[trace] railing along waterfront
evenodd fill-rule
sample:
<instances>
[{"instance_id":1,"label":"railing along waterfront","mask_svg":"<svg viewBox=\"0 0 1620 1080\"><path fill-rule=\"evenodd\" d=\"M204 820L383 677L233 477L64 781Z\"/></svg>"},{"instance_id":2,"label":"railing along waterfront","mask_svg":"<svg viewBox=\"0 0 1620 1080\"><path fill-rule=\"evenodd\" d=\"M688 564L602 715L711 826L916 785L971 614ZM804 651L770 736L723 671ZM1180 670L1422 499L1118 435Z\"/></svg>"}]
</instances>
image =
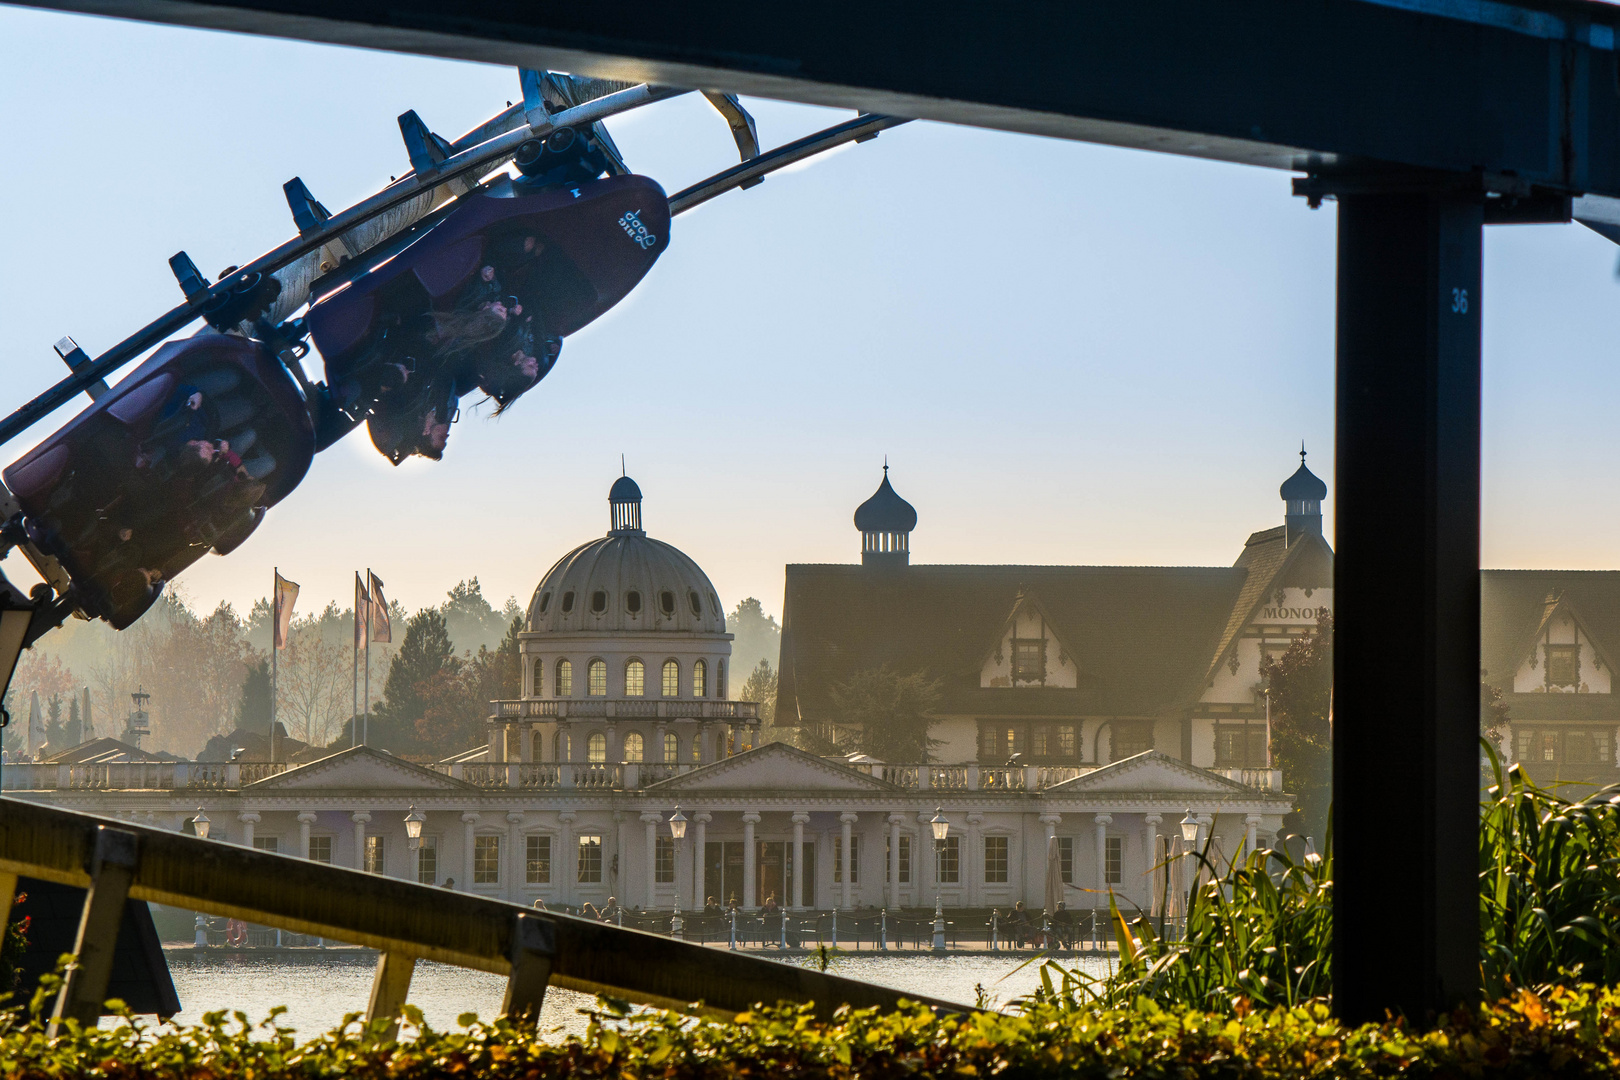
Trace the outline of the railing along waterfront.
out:
<instances>
[{"instance_id":1,"label":"railing along waterfront","mask_svg":"<svg viewBox=\"0 0 1620 1080\"><path fill-rule=\"evenodd\" d=\"M53 1024L69 1017L94 1024L105 997L125 898L150 901L308 935L375 948L380 951L366 1019L397 1019L406 1000L414 964L422 959L497 973L509 979L501 1013L535 1023L548 984L650 1004L732 1016L761 1002L814 1002L817 1013L827 1017L841 1005L894 1009L906 998L943 1011L964 1012L968 1007L791 965L454 891L12 799L0 799L0 926L5 925L20 875L87 889L75 950L78 959L60 989Z\"/></svg>"},{"instance_id":2,"label":"railing along waterfront","mask_svg":"<svg viewBox=\"0 0 1620 1080\"><path fill-rule=\"evenodd\" d=\"M543 720L610 719L728 720L752 723L759 721L758 703L741 701L644 698L645 697L615 699L600 698L490 701L490 719L496 721L527 719Z\"/></svg>"}]
</instances>

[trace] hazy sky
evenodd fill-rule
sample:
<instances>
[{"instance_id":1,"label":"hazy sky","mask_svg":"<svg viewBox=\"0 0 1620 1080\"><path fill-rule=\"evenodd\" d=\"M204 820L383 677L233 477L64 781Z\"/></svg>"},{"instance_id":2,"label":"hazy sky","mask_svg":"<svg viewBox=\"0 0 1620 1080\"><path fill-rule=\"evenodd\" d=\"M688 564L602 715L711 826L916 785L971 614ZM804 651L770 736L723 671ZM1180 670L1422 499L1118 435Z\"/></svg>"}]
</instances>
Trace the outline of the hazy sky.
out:
<instances>
[{"instance_id":1,"label":"hazy sky","mask_svg":"<svg viewBox=\"0 0 1620 1080\"><path fill-rule=\"evenodd\" d=\"M205 558L179 580L192 602L246 604L266 593L273 564L306 587L301 609L349 596L352 570L371 565L409 609L437 601L458 578L478 574L493 600L528 594L556 557L607 529L606 491L624 456L645 494L644 524L706 567L727 606L750 594L780 612L783 563L857 560L852 511L876 486L887 453L895 486L920 512L912 550L917 562L1230 564L1248 533L1282 521L1276 491L1304 438L1315 470L1332 484L1333 212L1290 197L1288 174L917 122L677 218L669 250L629 300L567 342L554 373L499 421L465 408L443 462L388 466L359 431L319 458L302 485L231 559ZM0 407L13 408L64 374L50 344L70 333L94 356L180 300L165 260L182 248L209 274L257 256L293 233L280 185L296 174L333 210L362 198L408 167L394 117L410 108L452 139L518 94L515 70L0 8L0 126L6 145L0 320L6 352ZM1615 247L1577 226L1496 228L1486 238L1486 565L1620 566L1620 378ZM651 107L609 125L632 167L674 190L736 161L725 123L695 95ZM768 147L851 114L749 99ZM67 409L0 451L11 460L70 417Z\"/></svg>"}]
</instances>

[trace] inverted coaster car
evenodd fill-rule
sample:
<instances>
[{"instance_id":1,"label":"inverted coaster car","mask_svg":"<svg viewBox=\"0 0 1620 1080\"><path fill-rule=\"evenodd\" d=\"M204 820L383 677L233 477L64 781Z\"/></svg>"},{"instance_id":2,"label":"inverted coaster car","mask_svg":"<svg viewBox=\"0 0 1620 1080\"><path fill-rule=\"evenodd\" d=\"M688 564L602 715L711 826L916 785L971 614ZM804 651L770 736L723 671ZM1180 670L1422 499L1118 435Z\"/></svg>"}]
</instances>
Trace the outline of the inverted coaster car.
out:
<instances>
[{"instance_id":1,"label":"inverted coaster car","mask_svg":"<svg viewBox=\"0 0 1620 1080\"><path fill-rule=\"evenodd\" d=\"M395 465L413 453L438 459L460 398L477 387L504 408L541 380L556 361L563 338L594 320L630 293L668 245L669 213L666 195L654 180L633 174L555 184L559 164L539 173L550 159L565 158L537 140L519 151L517 164L538 171L538 177L503 178L458 200L446 215L428 221L368 255L362 268L351 267L315 284L305 321L312 342L324 358L328 396L317 422L317 446L322 449L366 421L374 443Z\"/></svg>"},{"instance_id":2,"label":"inverted coaster car","mask_svg":"<svg viewBox=\"0 0 1620 1080\"><path fill-rule=\"evenodd\" d=\"M307 472L314 452L314 431L304 394L282 363L259 341L209 330L191 338L169 343L57 432L4 470L4 480L22 508L27 542L56 559L71 578L76 606L122 629L140 616L158 596L165 583L208 551L229 554L253 532L267 510L291 492Z\"/></svg>"}]
</instances>

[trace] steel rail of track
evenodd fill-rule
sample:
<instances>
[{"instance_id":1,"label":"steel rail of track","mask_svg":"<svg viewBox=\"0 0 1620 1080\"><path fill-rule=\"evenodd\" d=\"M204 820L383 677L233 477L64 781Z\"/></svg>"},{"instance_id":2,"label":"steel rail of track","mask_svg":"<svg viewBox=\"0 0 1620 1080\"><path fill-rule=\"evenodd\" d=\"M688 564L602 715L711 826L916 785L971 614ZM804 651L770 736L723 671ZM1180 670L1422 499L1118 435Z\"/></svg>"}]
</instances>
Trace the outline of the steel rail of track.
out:
<instances>
[{"instance_id":1,"label":"steel rail of track","mask_svg":"<svg viewBox=\"0 0 1620 1080\"><path fill-rule=\"evenodd\" d=\"M517 951L538 926L550 931L549 983L593 994L609 994L642 1003L731 1016L764 1002L814 1003L817 1014L827 1017L840 1006L895 1008L906 999L952 1014L970 1011L970 1006L911 994L802 967L482 897L14 799L0 799L0 926L4 924L18 874L89 889L99 832L115 832L132 839L136 854L127 892L129 897L375 948L387 958L423 959L513 976ZM405 1000L401 987L394 1009Z\"/></svg>"},{"instance_id":2,"label":"steel rail of track","mask_svg":"<svg viewBox=\"0 0 1620 1080\"><path fill-rule=\"evenodd\" d=\"M864 114L852 120L827 128L759 155L680 191L669 198L670 213L676 216L726 192L762 179L765 175L845 143L858 142L875 137L880 131L907 123L911 119L878 114Z\"/></svg>"},{"instance_id":3,"label":"steel rail of track","mask_svg":"<svg viewBox=\"0 0 1620 1080\"><path fill-rule=\"evenodd\" d=\"M456 152L425 177L410 171L378 193L327 219L321 227L288 241L247 264L231 275L161 316L0 421L0 446L86 389L199 317L208 299L229 289L242 274L272 273L357 226L443 184L489 166L514 152L524 142L562 126L583 126L644 105L691 92L685 89L650 86L643 83L550 115L542 124L519 126ZM515 109L515 105L475 131L475 135L496 126Z\"/></svg>"}]
</instances>

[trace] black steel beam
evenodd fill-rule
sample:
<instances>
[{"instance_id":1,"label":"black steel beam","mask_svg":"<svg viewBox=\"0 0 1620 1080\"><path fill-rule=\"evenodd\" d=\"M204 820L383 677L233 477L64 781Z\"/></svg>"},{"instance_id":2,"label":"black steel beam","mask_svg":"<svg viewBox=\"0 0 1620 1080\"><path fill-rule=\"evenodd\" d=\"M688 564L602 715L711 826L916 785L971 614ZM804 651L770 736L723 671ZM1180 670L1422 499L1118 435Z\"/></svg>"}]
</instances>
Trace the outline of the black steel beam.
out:
<instances>
[{"instance_id":1,"label":"black steel beam","mask_svg":"<svg viewBox=\"0 0 1620 1080\"><path fill-rule=\"evenodd\" d=\"M535 4L516 0L346 0L29 0L31 6L717 89L1291 169L1363 160L1507 176L1564 191L1620 196L1620 93L1614 44L1620 12L1601 2L1463 3L1447 0L1258 0L1216 5L1203 0L1089 0L1085 3L1003 0L990 9L974 0L772 6L767 14L752 0Z\"/></svg>"},{"instance_id":2,"label":"black steel beam","mask_svg":"<svg viewBox=\"0 0 1620 1080\"><path fill-rule=\"evenodd\" d=\"M1338 245L1334 756L1334 985L1336 1009L1349 1020L1379 1020L1390 1007L1420 1021L1478 994L1478 901L1477 897L1479 620L1481 193L1454 191L1340 195Z\"/></svg>"}]
</instances>

